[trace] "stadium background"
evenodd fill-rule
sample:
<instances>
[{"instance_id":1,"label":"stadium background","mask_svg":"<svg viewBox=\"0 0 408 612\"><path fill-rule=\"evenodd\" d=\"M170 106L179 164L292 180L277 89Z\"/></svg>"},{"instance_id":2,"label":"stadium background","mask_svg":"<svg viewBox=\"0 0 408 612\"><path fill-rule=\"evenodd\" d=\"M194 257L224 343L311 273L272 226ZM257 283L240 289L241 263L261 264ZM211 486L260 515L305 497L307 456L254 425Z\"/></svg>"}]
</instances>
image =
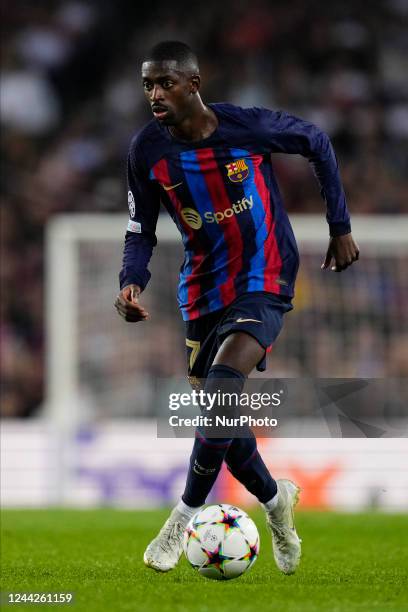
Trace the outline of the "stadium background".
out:
<instances>
[{"instance_id":1,"label":"stadium background","mask_svg":"<svg viewBox=\"0 0 408 612\"><path fill-rule=\"evenodd\" d=\"M1 90L2 153L1 258L2 310L1 337L2 484L4 505L123 505L133 507L168 504L177 496L184 476L190 441L156 441L153 417L157 412L154 380L183 375L185 366L181 323L175 309L175 284L167 282L180 262L176 245L165 243L152 263L154 283L145 298L152 313L161 313L144 329L125 328L112 308L121 244L77 243L81 264L77 307L82 315L74 332L78 338L79 395L58 406L50 406L46 295L47 229L60 213L126 214L125 160L131 134L150 117L137 74L144 51L160 39L181 39L191 44L200 58L204 99L285 109L315 122L330 134L337 153L351 213L372 216L381 235L383 217L408 214L407 2L401 0L366 2L234 2L178 3L117 1L3 2ZM295 310L270 361L270 372L288 376L407 377L408 371L406 250L392 257L375 257L375 249L342 277L320 278L315 255L305 254ZM314 507L407 509L408 483L403 471L404 440L322 440L312 445L308 440L262 441L273 474L297 477L305 490L304 505ZM275 155L274 165L289 214L325 214L309 165L301 159ZM213 495L244 504L251 501L223 474ZM66 266L62 252L54 262L64 283ZM69 305L61 303L61 318ZM77 420L64 417L75 412Z\"/></svg>"}]
</instances>

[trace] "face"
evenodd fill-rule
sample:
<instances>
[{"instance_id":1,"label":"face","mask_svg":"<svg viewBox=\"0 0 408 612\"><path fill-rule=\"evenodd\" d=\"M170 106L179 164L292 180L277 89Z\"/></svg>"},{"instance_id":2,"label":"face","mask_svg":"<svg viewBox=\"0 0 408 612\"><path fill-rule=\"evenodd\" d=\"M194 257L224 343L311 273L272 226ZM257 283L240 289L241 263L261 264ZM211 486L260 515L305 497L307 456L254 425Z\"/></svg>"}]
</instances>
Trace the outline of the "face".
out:
<instances>
[{"instance_id":1,"label":"face","mask_svg":"<svg viewBox=\"0 0 408 612\"><path fill-rule=\"evenodd\" d=\"M155 118L165 125L176 125L185 119L191 111L195 96L199 88L200 80L199 76L177 70L177 61L167 61L165 62L144 62L142 65L142 82L146 98L151 106Z\"/></svg>"}]
</instances>

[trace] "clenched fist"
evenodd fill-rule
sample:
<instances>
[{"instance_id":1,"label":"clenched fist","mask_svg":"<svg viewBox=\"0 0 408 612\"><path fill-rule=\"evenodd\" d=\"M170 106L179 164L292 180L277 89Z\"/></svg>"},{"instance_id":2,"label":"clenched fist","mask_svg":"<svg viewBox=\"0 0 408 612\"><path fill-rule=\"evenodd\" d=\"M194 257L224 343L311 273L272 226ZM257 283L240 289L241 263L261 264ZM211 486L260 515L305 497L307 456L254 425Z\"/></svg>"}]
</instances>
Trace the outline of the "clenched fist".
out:
<instances>
[{"instance_id":1,"label":"clenched fist","mask_svg":"<svg viewBox=\"0 0 408 612\"><path fill-rule=\"evenodd\" d=\"M359 259L359 248L353 238L351 233L330 238L329 244L325 259L320 269L327 269L334 258L335 265L331 267L331 271L340 272L350 266L351 264Z\"/></svg>"}]
</instances>

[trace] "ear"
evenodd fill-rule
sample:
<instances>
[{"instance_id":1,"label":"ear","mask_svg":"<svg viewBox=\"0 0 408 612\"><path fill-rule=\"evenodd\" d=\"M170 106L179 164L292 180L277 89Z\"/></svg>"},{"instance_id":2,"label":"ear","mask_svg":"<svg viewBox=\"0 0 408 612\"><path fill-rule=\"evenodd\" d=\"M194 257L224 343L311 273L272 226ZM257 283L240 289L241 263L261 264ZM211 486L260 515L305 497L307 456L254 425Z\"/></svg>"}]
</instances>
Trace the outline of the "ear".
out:
<instances>
[{"instance_id":1,"label":"ear","mask_svg":"<svg viewBox=\"0 0 408 612\"><path fill-rule=\"evenodd\" d=\"M200 75L193 75L190 79L190 93L193 94L197 93L200 89L201 81Z\"/></svg>"}]
</instances>

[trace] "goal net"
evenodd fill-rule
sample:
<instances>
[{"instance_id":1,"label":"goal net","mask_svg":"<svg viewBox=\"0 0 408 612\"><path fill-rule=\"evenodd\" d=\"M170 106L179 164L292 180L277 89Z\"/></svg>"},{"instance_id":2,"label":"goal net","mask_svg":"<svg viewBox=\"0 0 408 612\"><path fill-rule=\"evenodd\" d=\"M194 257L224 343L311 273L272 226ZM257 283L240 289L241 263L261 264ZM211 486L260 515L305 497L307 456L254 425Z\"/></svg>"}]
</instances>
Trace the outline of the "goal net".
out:
<instances>
[{"instance_id":1,"label":"goal net","mask_svg":"<svg viewBox=\"0 0 408 612\"><path fill-rule=\"evenodd\" d=\"M127 218L121 215L64 215L53 219L48 228L47 248L48 408L48 413L57 420L155 416L157 409L155 399L160 379L186 376L184 327L176 302L178 272L183 259L181 241L175 226L167 216L159 217L158 242L150 266L152 278L141 299L150 314L150 321L136 324L125 323L112 306L118 290L118 274L121 264L123 241ZM301 262L293 311L287 315L283 330L268 358L267 376L367 378L402 377L408 375L408 216L390 217L354 216L353 233L360 246L361 260L343 274L320 270L328 242L328 232L324 217L293 215L291 219L300 250Z\"/></svg>"}]
</instances>

